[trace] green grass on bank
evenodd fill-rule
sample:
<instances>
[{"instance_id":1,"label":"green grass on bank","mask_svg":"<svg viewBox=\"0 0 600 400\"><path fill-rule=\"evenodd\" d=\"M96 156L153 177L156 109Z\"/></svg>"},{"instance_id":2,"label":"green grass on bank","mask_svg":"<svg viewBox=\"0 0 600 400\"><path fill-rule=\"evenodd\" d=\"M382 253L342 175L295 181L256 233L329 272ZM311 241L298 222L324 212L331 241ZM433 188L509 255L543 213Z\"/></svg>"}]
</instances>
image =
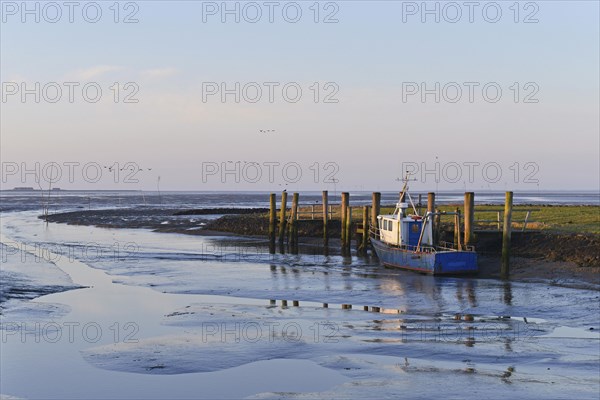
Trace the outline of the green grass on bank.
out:
<instances>
[{"instance_id":1,"label":"green grass on bank","mask_svg":"<svg viewBox=\"0 0 600 400\"><path fill-rule=\"evenodd\" d=\"M600 234L600 206L561 206L539 205L519 205L513 207L513 229L522 229L527 210L531 210L527 229L541 230L559 232ZM476 222L476 229L497 229L498 212L500 212L500 220L503 220L504 205L475 205L475 220L485 220L494 222ZM363 207L352 207L352 218L354 222L362 222ZM453 211L458 207L463 212L463 204L455 205L439 205L441 211ZM300 208L308 214L300 215L301 219L310 219L310 208L306 207ZM333 219L340 219L339 206L333 206ZM381 214L391 213L394 211L394 207L382 207ZM314 219L321 219L320 206L316 206ZM442 216L442 222L453 223L453 216ZM425 212L424 208L421 213Z\"/></svg>"},{"instance_id":2,"label":"green grass on bank","mask_svg":"<svg viewBox=\"0 0 600 400\"><path fill-rule=\"evenodd\" d=\"M513 207L512 219L513 221L513 228L518 229L522 228L527 211L531 210L527 229L532 229L562 232L581 233L589 233L600 234L600 206L569 206L519 205ZM501 222L503 219L504 205L475 205L475 220L497 221L499 211ZM442 211L453 211L458 207L461 212L464 212L462 203L461 205L443 205L439 207ZM476 225L479 228L497 228L497 222L481 222ZM447 215L443 220L451 222L453 217ZM393 208L384 208L384 212L393 212Z\"/></svg>"}]
</instances>

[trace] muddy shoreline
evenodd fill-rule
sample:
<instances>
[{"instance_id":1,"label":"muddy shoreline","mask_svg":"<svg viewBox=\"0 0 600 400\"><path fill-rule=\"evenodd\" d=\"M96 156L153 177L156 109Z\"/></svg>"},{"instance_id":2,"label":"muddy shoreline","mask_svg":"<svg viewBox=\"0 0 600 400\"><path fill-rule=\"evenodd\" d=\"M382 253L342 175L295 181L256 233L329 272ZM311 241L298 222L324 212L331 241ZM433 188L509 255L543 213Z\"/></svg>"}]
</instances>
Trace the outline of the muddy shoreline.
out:
<instances>
[{"instance_id":1,"label":"muddy shoreline","mask_svg":"<svg viewBox=\"0 0 600 400\"><path fill-rule=\"evenodd\" d=\"M208 236L220 236L224 240L237 240L239 236L256 239L255 245L266 241L268 229L268 217L264 209L213 208L196 210L166 209L137 209L84 210L52 214L47 217L49 222L94 226L115 229L125 228L132 229L147 229L158 232ZM553 284L600 289L600 235L537 231L526 232L514 231L512 237L512 261L511 278L518 280L542 280ZM477 277L486 278L498 278L500 267L501 237L499 232L479 232L476 236L476 247L479 255L481 270ZM322 220L299 220L300 252L314 254L322 251ZM330 239L329 254L339 254L340 221L334 220L329 224ZM452 235L452 228L448 225L442 232L442 240L449 240Z\"/></svg>"}]
</instances>

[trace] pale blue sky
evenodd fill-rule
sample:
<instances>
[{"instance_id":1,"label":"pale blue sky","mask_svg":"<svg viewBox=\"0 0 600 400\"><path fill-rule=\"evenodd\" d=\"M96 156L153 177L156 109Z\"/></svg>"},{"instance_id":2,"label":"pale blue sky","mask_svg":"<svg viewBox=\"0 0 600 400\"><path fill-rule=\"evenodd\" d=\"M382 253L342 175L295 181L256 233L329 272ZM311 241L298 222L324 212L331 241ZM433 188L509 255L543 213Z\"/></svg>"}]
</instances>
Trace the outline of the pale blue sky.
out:
<instances>
[{"instance_id":1,"label":"pale blue sky","mask_svg":"<svg viewBox=\"0 0 600 400\"><path fill-rule=\"evenodd\" d=\"M402 11L410 2L338 1L337 24L314 23L310 2L299 2L304 13L299 23L286 23L276 9L274 24L267 22L266 14L258 24L221 22L218 14L202 21L203 2L138 2L137 24L114 24L109 2L101 2L104 17L97 24L86 23L76 11L75 22L20 22L20 16L2 14L0 70L2 82L98 82L103 89L102 101L91 105L78 96L73 103L21 102L17 94L2 102L2 161L32 164L52 161L109 164L131 161L153 169L139 176L140 184L116 184L107 178L91 186L82 179L57 184L62 187L153 189L159 174L164 190L272 190L287 182L279 175L272 184L267 178L235 184L230 176L224 183L215 174L202 181L202 163L236 161L299 163L304 177L288 186L294 189L326 189L322 174L315 184L312 164L333 162L339 165L337 189L394 190L404 161L434 167L436 157L442 168L453 163L498 163L504 176L496 182L484 179L479 167L472 183L465 176L454 183L442 176L439 189L491 189L538 190L538 184L523 182L524 163L536 163L539 189L599 189L599 9L597 1L536 1L538 23L514 23L513 1L499 2L503 15L496 24L484 21L479 6L471 24L465 15L458 23L420 21L420 15L409 16L403 24ZM277 95L274 103L221 102L217 96L202 102L202 82L296 82L303 88L302 100L292 105ZM495 82L504 90L500 102L489 103L476 93L475 102L420 102L416 96L402 102L403 82L433 83ZM135 82L139 87L138 104L113 104L109 87L115 82ZM336 82L338 104L313 103L310 87L313 82ZM518 81L523 96L525 83L536 83L538 104L514 103L510 87ZM431 178L414 184L415 189L436 188ZM3 188L25 184L12 175ZM515 180L514 163L519 163L520 175ZM260 129L275 129L276 133L262 134ZM520 19L534 9L521 10Z\"/></svg>"}]
</instances>

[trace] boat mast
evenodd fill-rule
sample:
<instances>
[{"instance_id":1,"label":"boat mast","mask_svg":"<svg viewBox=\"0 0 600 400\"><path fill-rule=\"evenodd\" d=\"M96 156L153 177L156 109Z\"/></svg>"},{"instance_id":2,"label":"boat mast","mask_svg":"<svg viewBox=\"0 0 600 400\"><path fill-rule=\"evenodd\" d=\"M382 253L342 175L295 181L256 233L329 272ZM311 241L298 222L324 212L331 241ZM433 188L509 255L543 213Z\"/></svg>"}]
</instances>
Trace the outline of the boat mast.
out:
<instances>
[{"instance_id":1,"label":"boat mast","mask_svg":"<svg viewBox=\"0 0 600 400\"><path fill-rule=\"evenodd\" d=\"M407 202L402 199L408 197L409 202L413 209L415 215L419 215L409 192L408 182L411 180L415 181L417 179L410 179L410 172L406 170L406 176L402 179L403 185L400 195L399 201L396 206L396 210L394 211L394 215L398 214L400 216L404 216L402 210L399 206L400 203L404 203Z\"/></svg>"}]
</instances>

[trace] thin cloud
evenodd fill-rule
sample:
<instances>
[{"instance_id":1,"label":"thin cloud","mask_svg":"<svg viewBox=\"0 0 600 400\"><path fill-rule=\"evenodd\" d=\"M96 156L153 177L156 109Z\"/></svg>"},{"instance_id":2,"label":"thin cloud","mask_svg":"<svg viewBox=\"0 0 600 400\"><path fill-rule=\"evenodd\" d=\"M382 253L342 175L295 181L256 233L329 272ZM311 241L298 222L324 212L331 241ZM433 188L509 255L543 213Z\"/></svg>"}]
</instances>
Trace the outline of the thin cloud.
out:
<instances>
[{"instance_id":1,"label":"thin cloud","mask_svg":"<svg viewBox=\"0 0 600 400\"><path fill-rule=\"evenodd\" d=\"M124 68L119 66L103 65L99 65L85 69L76 71L76 75L78 79L85 80L93 79L110 72L118 71Z\"/></svg>"},{"instance_id":2,"label":"thin cloud","mask_svg":"<svg viewBox=\"0 0 600 400\"><path fill-rule=\"evenodd\" d=\"M144 70L141 73L142 77L151 79L168 77L174 75L179 71L175 68L169 67L165 68L159 68Z\"/></svg>"}]
</instances>

